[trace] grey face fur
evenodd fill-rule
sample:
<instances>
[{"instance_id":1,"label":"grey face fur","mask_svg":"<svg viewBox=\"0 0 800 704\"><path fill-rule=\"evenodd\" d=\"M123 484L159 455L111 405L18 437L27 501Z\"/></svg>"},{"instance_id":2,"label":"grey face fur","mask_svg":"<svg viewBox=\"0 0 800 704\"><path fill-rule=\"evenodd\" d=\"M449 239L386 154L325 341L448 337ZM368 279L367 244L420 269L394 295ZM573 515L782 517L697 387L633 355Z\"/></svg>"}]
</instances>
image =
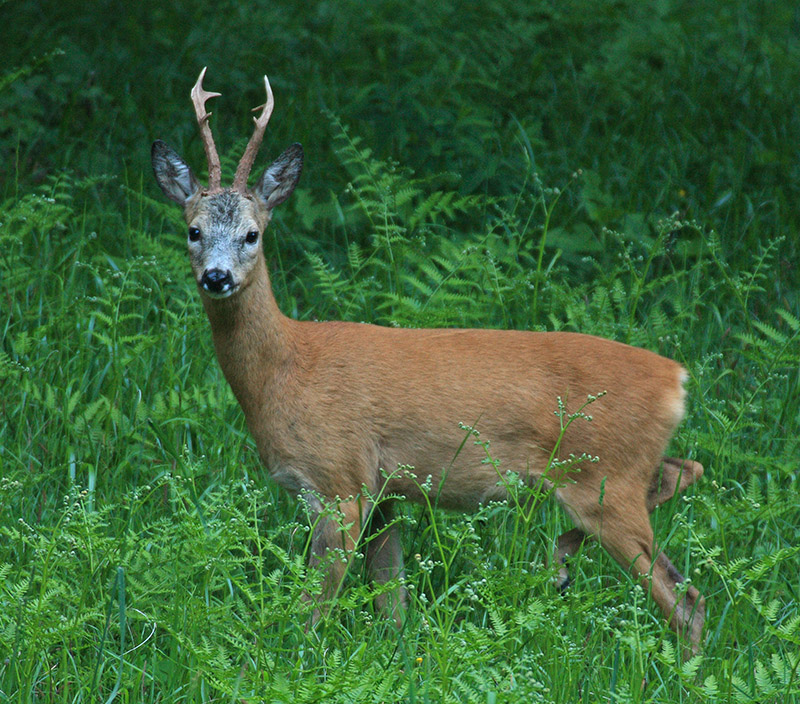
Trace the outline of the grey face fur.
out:
<instances>
[{"instance_id":1,"label":"grey face fur","mask_svg":"<svg viewBox=\"0 0 800 704\"><path fill-rule=\"evenodd\" d=\"M261 237L272 216L273 208L288 198L296 185L302 168L303 152L299 144L292 145L267 168L255 187L245 192L226 188L213 193L205 192L186 164L176 152L160 140L152 145L152 162L156 179L166 196L181 205L188 228L188 247L195 280L203 293L213 298L224 298L233 295L247 285L250 274L261 256Z\"/></svg>"},{"instance_id":2,"label":"grey face fur","mask_svg":"<svg viewBox=\"0 0 800 704\"><path fill-rule=\"evenodd\" d=\"M189 227L188 249L193 271L198 284L204 292L212 297L228 297L244 284L258 257L261 244L260 237L272 213L258 206L254 199L237 192L228 190L200 198L196 208L187 207L187 223Z\"/></svg>"}]
</instances>

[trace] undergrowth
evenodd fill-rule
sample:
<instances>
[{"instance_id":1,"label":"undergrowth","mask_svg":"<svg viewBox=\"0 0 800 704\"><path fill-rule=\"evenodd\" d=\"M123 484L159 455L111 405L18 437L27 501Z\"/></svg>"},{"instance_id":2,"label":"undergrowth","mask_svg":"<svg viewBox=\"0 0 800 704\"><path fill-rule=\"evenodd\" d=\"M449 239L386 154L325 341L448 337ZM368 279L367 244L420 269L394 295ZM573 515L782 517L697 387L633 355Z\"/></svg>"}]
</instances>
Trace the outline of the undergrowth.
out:
<instances>
[{"instance_id":1,"label":"undergrowth","mask_svg":"<svg viewBox=\"0 0 800 704\"><path fill-rule=\"evenodd\" d=\"M682 559L710 606L704 654L684 664L672 635L640 589L596 548L579 557L575 583L563 599L555 594L546 554L568 521L547 503L528 514L503 501L464 518L405 506L400 517L407 540L410 612L400 633L372 611L376 587L362 580L357 564L331 615L310 632L304 627L310 608L301 595L320 580L306 568L308 526L301 505L264 482L238 412L214 365L205 324L173 243L157 232L139 235L140 253L121 262L107 255L74 211L80 184L65 175L41 193L4 205L2 276L13 296L4 323L2 477L3 544L0 631L7 650L0 672L0 688L20 699L160 699L166 689L189 698L264 698L277 701L358 700L402 691L409 701L572 700L611 691L616 700L662 699L679 691L711 701L755 701L796 695L800 617L790 574L797 574L796 436L762 432L798 422L796 390L800 320L780 307L769 324L745 315L751 298L762 294L779 241L755 254L750 271L727 272L718 236L672 215L653 221L647 247L609 230L602 235L618 254L611 270L584 256L595 276L576 285L561 251L548 244L549 227L558 226L560 190L543 188L535 175L511 199L460 197L434 180L419 180L376 158L335 120L330 123L351 185L336 199L348 223L374 231L369 252L353 243L341 265L310 251L303 283L313 304L302 314L415 326L444 325L575 329L625 340L675 356L690 368L691 414L676 441L681 453L703 459L712 480L689 497L656 513L659 542ZM712 344L722 325L737 325L727 346ZM681 242L702 235L702 251L687 253ZM725 321L703 312L727 299ZM712 277L719 289L709 302L702 286ZM465 231L453 230L462 216L478 224ZM581 188L579 175L565 187Z\"/></svg>"}]
</instances>

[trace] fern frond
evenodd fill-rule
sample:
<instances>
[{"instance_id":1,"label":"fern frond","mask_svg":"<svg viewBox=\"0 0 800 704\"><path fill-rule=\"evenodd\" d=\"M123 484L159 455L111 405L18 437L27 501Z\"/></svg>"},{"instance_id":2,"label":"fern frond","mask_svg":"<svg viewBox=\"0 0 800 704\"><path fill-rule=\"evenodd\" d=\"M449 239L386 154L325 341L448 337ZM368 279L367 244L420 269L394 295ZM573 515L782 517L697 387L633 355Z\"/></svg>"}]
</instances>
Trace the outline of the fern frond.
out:
<instances>
[{"instance_id":1,"label":"fern frond","mask_svg":"<svg viewBox=\"0 0 800 704\"><path fill-rule=\"evenodd\" d=\"M800 319L784 309L779 308L774 312L783 319L794 333L796 334L800 333Z\"/></svg>"},{"instance_id":2,"label":"fern frond","mask_svg":"<svg viewBox=\"0 0 800 704\"><path fill-rule=\"evenodd\" d=\"M774 327L761 321L756 320L752 323L754 327L761 331L770 341L781 347L787 346L789 338Z\"/></svg>"}]
</instances>

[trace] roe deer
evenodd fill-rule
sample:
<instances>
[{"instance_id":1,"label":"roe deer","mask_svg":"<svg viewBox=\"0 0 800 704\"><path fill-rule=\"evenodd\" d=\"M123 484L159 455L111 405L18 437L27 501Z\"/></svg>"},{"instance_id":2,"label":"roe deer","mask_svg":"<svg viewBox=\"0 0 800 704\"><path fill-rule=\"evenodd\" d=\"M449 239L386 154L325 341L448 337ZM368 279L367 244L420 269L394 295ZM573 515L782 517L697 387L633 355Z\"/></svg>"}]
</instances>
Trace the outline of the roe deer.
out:
<instances>
[{"instance_id":1,"label":"roe deer","mask_svg":"<svg viewBox=\"0 0 800 704\"><path fill-rule=\"evenodd\" d=\"M192 269L211 327L217 359L242 409L261 458L274 480L291 492L304 495L318 517L323 515L323 502L341 499L344 531L331 519L317 519L311 540L312 561L320 562L328 549L343 546L348 553L368 534L380 536L365 543L366 561L371 577L382 584L403 574L402 551L390 500L369 506L369 499L385 492L421 501L421 486L403 466L412 466L418 477L431 477L442 507L466 510L506 495L502 473L513 471L530 485L550 488L577 527L560 536L556 551L561 587L568 582L565 561L588 535L598 540L615 560L643 583L675 630L697 651L704 621L704 598L681 575L655 543L649 516L654 507L695 482L704 471L697 462L661 457L684 412L684 369L675 362L642 349L588 335L572 333L454 329L396 329L346 322L300 322L282 315L273 296L261 240L275 207L290 197L302 170L303 149L294 143L270 165L252 189L247 180L273 107L273 95L265 76L266 101L230 188L222 188L220 166L204 103L218 94L203 90L204 68L191 94L208 162L209 186L204 189L181 157L161 140L152 145L152 162L156 179L164 193L184 209ZM559 398L573 402L603 391L604 395L591 406L592 422L574 423L560 439L561 421L555 412ZM486 461L484 449L465 443L462 422L477 423L502 471ZM550 458L555 447L561 457L591 455L594 461L571 468L568 482ZM326 572L324 595L330 597L339 586L347 564L334 559ZM379 605L397 618L406 599L402 589Z\"/></svg>"}]
</instances>

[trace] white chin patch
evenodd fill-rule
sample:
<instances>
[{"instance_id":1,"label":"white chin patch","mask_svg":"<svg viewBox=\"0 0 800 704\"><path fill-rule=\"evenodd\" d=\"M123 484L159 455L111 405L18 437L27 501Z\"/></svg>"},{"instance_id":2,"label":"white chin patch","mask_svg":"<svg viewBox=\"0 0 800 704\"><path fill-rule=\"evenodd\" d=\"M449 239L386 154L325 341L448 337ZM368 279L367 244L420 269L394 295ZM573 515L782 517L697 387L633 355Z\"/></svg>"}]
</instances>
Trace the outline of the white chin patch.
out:
<instances>
[{"instance_id":1,"label":"white chin patch","mask_svg":"<svg viewBox=\"0 0 800 704\"><path fill-rule=\"evenodd\" d=\"M238 285L230 285L219 291L213 291L201 283L199 286L208 297L215 299L222 299L227 298L234 294L238 290Z\"/></svg>"}]
</instances>

